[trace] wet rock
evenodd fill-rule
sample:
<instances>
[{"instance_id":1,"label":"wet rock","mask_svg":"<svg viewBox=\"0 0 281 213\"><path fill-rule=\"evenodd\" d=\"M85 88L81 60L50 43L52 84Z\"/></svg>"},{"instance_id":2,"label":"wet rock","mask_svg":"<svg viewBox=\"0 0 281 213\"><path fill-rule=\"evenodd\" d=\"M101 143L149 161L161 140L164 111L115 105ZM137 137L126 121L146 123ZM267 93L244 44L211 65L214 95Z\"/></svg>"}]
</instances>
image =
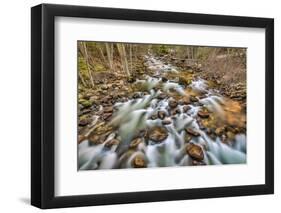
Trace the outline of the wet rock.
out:
<instances>
[{"instance_id":1,"label":"wet rock","mask_svg":"<svg viewBox=\"0 0 281 213\"><path fill-rule=\"evenodd\" d=\"M89 143L95 145L102 144L104 142L105 138L105 136L94 134L90 136L89 139Z\"/></svg>"},{"instance_id":2,"label":"wet rock","mask_svg":"<svg viewBox=\"0 0 281 213\"><path fill-rule=\"evenodd\" d=\"M112 113L103 113L102 118L104 121L109 121L112 115Z\"/></svg>"},{"instance_id":3,"label":"wet rock","mask_svg":"<svg viewBox=\"0 0 281 213\"><path fill-rule=\"evenodd\" d=\"M185 106L183 106L183 112L185 112L186 113L189 109L190 111L191 107L187 105Z\"/></svg>"},{"instance_id":4,"label":"wet rock","mask_svg":"<svg viewBox=\"0 0 281 213\"><path fill-rule=\"evenodd\" d=\"M162 100L166 98L168 96L164 93L160 93L157 97L158 99Z\"/></svg>"},{"instance_id":5,"label":"wet rock","mask_svg":"<svg viewBox=\"0 0 281 213\"><path fill-rule=\"evenodd\" d=\"M209 113L205 111L199 110L201 111L198 111L197 115L202 118L208 118L209 117Z\"/></svg>"},{"instance_id":6,"label":"wet rock","mask_svg":"<svg viewBox=\"0 0 281 213\"><path fill-rule=\"evenodd\" d=\"M190 101L193 102L198 102L198 98L194 96L190 96Z\"/></svg>"},{"instance_id":7,"label":"wet rock","mask_svg":"<svg viewBox=\"0 0 281 213\"><path fill-rule=\"evenodd\" d=\"M107 107L104 107L103 112L106 113L112 113L113 111L113 107L111 106Z\"/></svg>"},{"instance_id":8,"label":"wet rock","mask_svg":"<svg viewBox=\"0 0 281 213\"><path fill-rule=\"evenodd\" d=\"M151 128L148 132L148 138L153 141L156 142L161 142L167 138L168 136L167 129L164 127L157 127L159 126Z\"/></svg>"},{"instance_id":9,"label":"wet rock","mask_svg":"<svg viewBox=\"0 0 281 213\"><path fill-rule=\"evenodd\" d=\"M165 77L163 77L161 78L162 82L167 82L169 80Z\"/></svg>"},{"instance_id":10,"label":"wet rock","mask_svg":"<svg viewBox=\"0 0 281 213\"><path fill-rule=\"evenodd\" d=\"M177 107L178 103L176 100L172 99L170 99L168 103L168 104L170 108L174 108Z\"/></svg>"},{"instance_id":11,"label":"wet rock","mask_svg":"<svg viewBox=\"0 0 281 213\"><path fill-rule=\"evenodd\" d=\"M179 79L178 83L182 85L189 85L192 81L193 80L180 76Z\"/></svg>"},{"instance_id":12,"label":"wet rock","mask_svg":"<svg viewBox=\"0 0 281 213\"><path fill-rule=\"evenodd\" d=\"M91 109L87 108L89 109L84 109L81 113L81 115L83 115L87 114L91 112Z\"/></svg>"},{"instance_id":13,"label":"wet rock","mask_svg":"<svg viewBox=\"0 0 281 213\"><path fill-rule=\"evenodd\" d=\"M223 126L221 127L216 128L215 133L216 135L221 136L225 131L225 127Z\"/></svg>"},{"instance_id":14,"label":"wet rock","mask_svg":"<svg viewBox=\"0 0 281 213\"><path fill-rule=\"evenodd\" d=\"M131 148L137 148L138 145L143 142L143 139L141 138L134 138L136 139L132 140L129 146Z\"/></svg>"},{"instance_id":15,"label":"wet rock","mask_svg":"<svg viewBox=\"0 0 281 213\"><path fill-rule=\"evenodd\" d=\"M81 135L79 135L78 138L78 143L80 143L86 139L85 136Z\"/></svg>"},{"instance_id":16,"label":"wet rock","mask_svg":"<svg viewBox=\"0 0 281 213\"><path fill-rule=\"evenodd\" d=\"M168 125L172 123L173 122L169 119L164 119L162 122L163 125Z\"/></svg>"},{"instance_id":17,"label":"wet rock","mask_svg":"<svg viewBox=\"0 0 281 213\"><path fill-rule=\"evenodd\" d=\"M179 108L175 108L171 110L171 115L174 115L182 113L181 112Z\"/></svg>"},{"instance_id":18,"label":"wet rock","mask_svg":"<svg viewBox=\"0 0 281 213\"><path fill-rule=\"evenodd\" d=\"M134 93L132 97L135 99L141 98L141 94L139 93L135 93L135 95Z\"/></svg>"},{"instance_id":19,"label":"wet rock","mask_svg":"<svg viewBox=\"0 0 281 213\"><path fill-rule=\"evenodd\" d=\"M158 119L159 117L162 121L166 116L166 113L163 111L158 111Z\"/></svg>"},{"instance_id":20,"label":"wet rock","mask_svg":"<svg viewBox=\"0 0 281 213\"><path fill-rule=\"evenodd\" d=\"M91 119L89 118L82 118L79 122L79 126L84 126L88 125L91 121Z\"/></svg>"},{"instance_id":21,"label":"wet rock","mask_svg":"<svg viewBox=\"0 0 281 213\"><path fill-rule=\"evenodd\" d=\"M186 134L184 138L184 142L187 143L189 143L191 141L192 137L190 135Z\"/></svg>"},{"instance_id":22,"label":"wet rock","mask_svg":"<svg viewBox=\"0 0 281 213\"><path fill-rule=\"evenodd\" d=\"M190 99L187 97L183 97L179 102L180 105L186 105L190 104Z\"/></svg>"},{"instance_id":23,"label":"wet rock","mask_svg":"<svg viewBox=\"0 0 281 213\"><path fill-rule=\"evenodd\" d=\"M200 133L195 130L191 128L186 128L185 131L189 134L196 137L200 136Z\"/></svg>"},{"instance_id":24,"label":"wet rock","mask_svg":"<svg viewBox=\"0 0 281 213\"><path fill-rule=\"evenodd\" d=\"M235 134L233 132L229 131L226 133L226 135L229 140L233 140L235 138Z\"/></svg>"},{"instance_id":25,"label":"wet rock","mask_svg":"<svg viewBox=\"0 0 281 213\"><path fill-rule=\"evenodd\" d=\"M132 83L136 81L135 77L131 76L129 77L128 77L127 81L128 83Z\"/></svg>"},{"instance_id":26,"label":"wet rock","mask_svg":"<svg viewBox=\"0 0 281 213\"><path fill-rule=\"evenodd\" d=\"M191 157L196 160L201 161L204 159L204 153L202 147L198 145L191 142L187 144L186 149L187 154Z\"/></svg>"},{"instance_id":27,"label":"wet rock","mask_svg":"<svg viewBox=\"0 0 281 213\"><path fill-rule=\"evenodd\" d=\"M136 155L132 161L132 167L137 168L145 168L146 166L146 162L144 158L144 156L140 155Z\"/></svg>"},{"instance_id":28,"label":"wet rock","mask_svg":"<svg viewBox=\"0 0 281 213\"><path fill-rule=\"evenodd\" d=\"M158 115L156 114L152 114L154 115L151 115L150 119L152 120L156 120L158 117Z\"/></svg>"},{"instance_id":29,"label":"wet rock","mask_svg":"<svg viewBox=\"0 0 281 213\"><path fill-rule=\"evenodd\" d=\"M198 124L198 125L201 130L205 130L206 128L204 125L204 124L201 119L199 119L197 120Z\"/></svg>"},{"instance_id":30,"label":"wet rock","mask_svg":"<svg viewBox=\"0 0 281 213\"><path fill-rule=\"evenodd\" d=\"M111 146L120 144L120 141L116 139L112 139L107 142L105 144L106 147L111 147Z\"/></svg>"},{"instance_id":31,"label":"wet rock","mask_svg":"<svg viewBox=\"0 0 281 213\"><path fill-rule=\"evenodd\" d=\"M111 97L109 96L104 96L106 97L102 98L101 102L107 104L107 103L111 103L110 100L111 102Z\"/></svg>"},{"instance_id":32,"label":"wet rock","mask_svg":"<svg viewBox=\"0 0 281 213\"><path fill-rule=\"evenodd\" d=\"M207 164L203 161L192 160L192 165L195 166L202 166Z\"/></svg>"}]
</instances>

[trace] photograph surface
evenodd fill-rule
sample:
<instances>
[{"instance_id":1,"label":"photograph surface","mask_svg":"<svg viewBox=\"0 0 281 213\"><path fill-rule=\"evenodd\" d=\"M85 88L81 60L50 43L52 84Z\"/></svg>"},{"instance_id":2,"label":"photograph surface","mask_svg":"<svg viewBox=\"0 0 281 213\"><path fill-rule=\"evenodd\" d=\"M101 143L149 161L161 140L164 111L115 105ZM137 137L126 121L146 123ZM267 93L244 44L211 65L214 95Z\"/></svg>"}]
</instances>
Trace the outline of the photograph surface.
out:
<instances>
[{"instance_id":1,"label":"photograph surface","mask_svg":"<svg viewBox=\"0 0 281 213\"><path fill-rule=\"evenodd\" d=\"M245 164L247 156L246 144L246 100L247 96L246 89L246 65L247 49L240 47L214 47L164 44L147 44L83 41L77 41L78 100L77 107L78 114L77 121L78 170L124 169L135 168L149 168L191 166L200 166L234 164Z\"/></svg>"}]
</instances>

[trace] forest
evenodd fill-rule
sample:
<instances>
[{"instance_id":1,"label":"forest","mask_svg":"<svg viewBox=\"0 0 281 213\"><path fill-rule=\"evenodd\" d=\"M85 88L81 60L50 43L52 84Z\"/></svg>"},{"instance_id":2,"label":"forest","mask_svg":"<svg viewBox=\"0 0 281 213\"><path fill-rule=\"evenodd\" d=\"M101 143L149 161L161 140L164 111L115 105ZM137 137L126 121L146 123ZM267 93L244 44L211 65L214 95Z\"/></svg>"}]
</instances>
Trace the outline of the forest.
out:
<instances>
[{"instance_id":1,"label":"forest","mask_svg":"<svg viewBox=\"0 0 281 213\"><path fill-rule=\"evenodd\" d=\"M77 41L78 87L78 170L135 168L235 164L246 163L246 60L247 48L191 46L184 45L142 44Z\"/></svg>"}]
</instances>

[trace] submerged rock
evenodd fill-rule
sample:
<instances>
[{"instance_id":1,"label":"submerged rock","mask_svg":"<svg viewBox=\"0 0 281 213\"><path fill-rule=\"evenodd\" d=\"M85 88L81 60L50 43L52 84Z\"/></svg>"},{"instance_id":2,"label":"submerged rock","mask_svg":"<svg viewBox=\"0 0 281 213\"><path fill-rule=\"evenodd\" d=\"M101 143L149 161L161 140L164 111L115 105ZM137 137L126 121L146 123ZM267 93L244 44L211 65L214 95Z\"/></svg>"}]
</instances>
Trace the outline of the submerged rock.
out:
<instances>
[{"instance_id":1,"label":"submerged rock","mask_svg":"<svg viewBox=\"0 0 281 213\"><path fill-rule=\"evenodd\" d=\"M164 127L157 127L159 126L151 128L148 132L148 138L153 141L156 142L160 142L164 140L168 137L167 129Z\"/></svg>"},{"instance_id":2,"label":"submerged rock","mask_svg":"<svg viewBox=\"0 0 281 213\"><path fill-rule=\"evenodd\" d=\"M204 153L202 147L198 145L191 142L187 144L186 149L187 154L191 157L196 160L201 161L204 159Z\"/></svg>"}]
</instances>

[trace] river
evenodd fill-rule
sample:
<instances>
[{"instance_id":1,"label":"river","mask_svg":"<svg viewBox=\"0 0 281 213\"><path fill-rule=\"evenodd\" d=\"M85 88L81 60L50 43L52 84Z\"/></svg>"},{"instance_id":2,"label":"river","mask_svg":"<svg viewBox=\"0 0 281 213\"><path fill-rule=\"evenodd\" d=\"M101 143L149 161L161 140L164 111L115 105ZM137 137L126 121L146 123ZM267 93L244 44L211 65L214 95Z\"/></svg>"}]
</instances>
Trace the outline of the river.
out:
<instances>
[{"instance_id":1,"label":"river","mask_svg":"<svg viewBox=\"0 0 281 213\"><path fill-rule=\"evenodd\" d=\"M188 86L184 86L178 82L166 77L170 75L182 75L184 71L180 71L174 66L152 55L147 55L145 58L145 63L148 69L155 74L152 76L148 76L144 79L138 80L134 83L141 86L142 90L136 93L136 97L125 102L115 103L114 108L116 110L109 124L115 126L114 131L107 135L103 142L98 144L91 144L87 139L81 142L78 146L78 165L80 170L110 169L121 168L138 168L183 166L206 165L241 164L246 163L246 136L245 132L237 131L225 131L219 132L219 128L216 129L216 133L210 133L210 129L202 124L206 123L215 122L215 124L223 124L224 129L234 128L241 123L242 118L245 119L245 113L241 112L239 103L232 101L226 97L223 97L218 90L210 86L209 82L197 76L193 78ZM239 114L235 111L238 107Z\"/></svg>"}]
</instances>

